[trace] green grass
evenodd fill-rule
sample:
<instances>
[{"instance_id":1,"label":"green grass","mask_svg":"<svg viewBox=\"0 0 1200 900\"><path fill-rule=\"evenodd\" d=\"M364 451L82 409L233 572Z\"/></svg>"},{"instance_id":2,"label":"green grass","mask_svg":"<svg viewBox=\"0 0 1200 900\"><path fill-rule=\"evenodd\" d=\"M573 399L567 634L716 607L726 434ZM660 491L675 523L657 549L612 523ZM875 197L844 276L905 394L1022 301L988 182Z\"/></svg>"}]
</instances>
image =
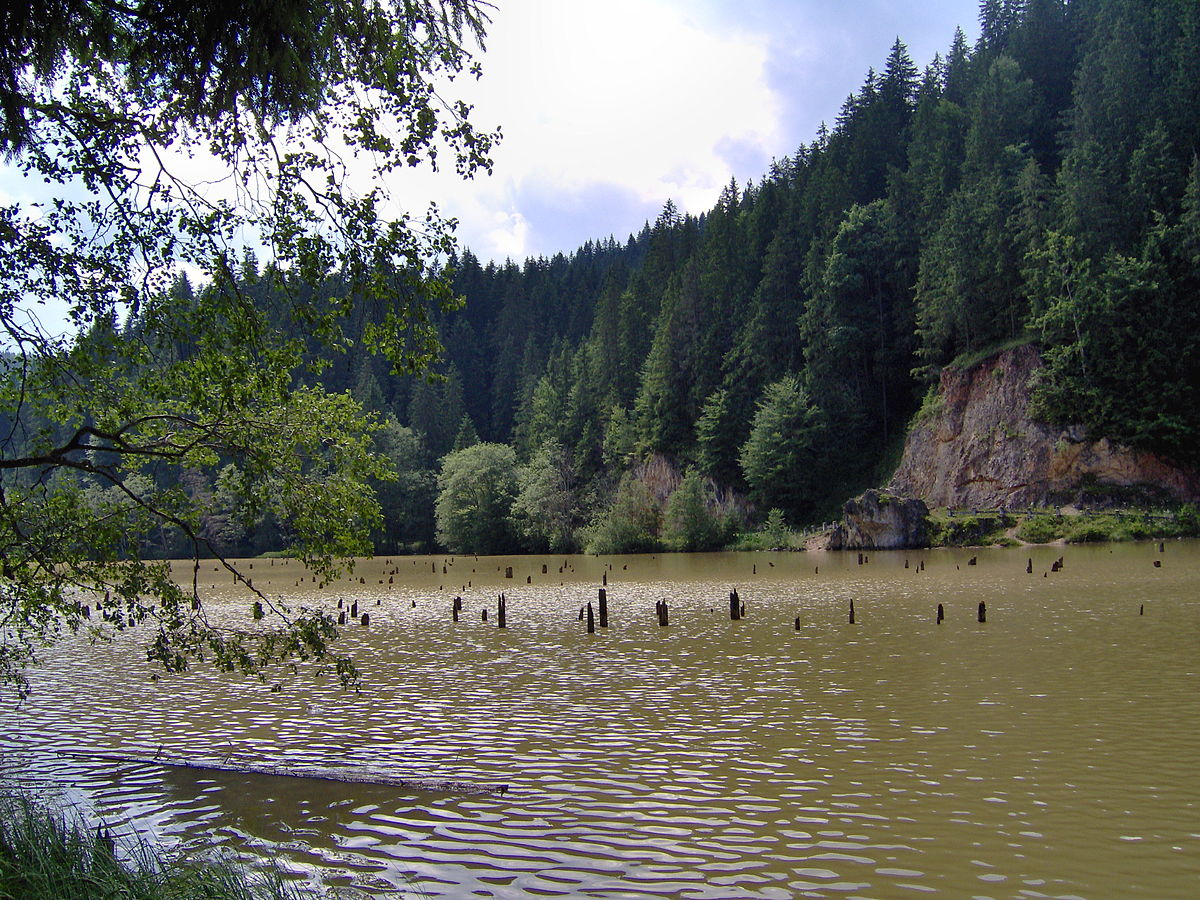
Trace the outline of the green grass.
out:
<instances>
[{"instance_id":1,"label":"green grass","mask_svg":"<svg viewBox=\"0 0 1200 900\"><path fill-rule=\"evenodd\" d=\"M96 831L77 820L22 796L0 798L0 900L317 900L315 890L282 881L280 877L261 876L219 860L203 861L163 858L143 843L113 848L105 833Z\"/></svg>"},{"instance_id":2,"label":"green grass","mask_svg":"<svg viewBox=\"0 0 1200 900\"><path fill-rule=\"evenodd\" d=\"M1064 523L1055 516L1043 515L1026 516L1020 523L1017 529L1016 534L1019 539L1028 543L1039 544L1051 543L1065 536L1065 528Z\"/></svg>"},{"instance_id":3,"label":"green grass","mask_svg":"<svg viewBox=\"0 0 1200 900\"><path fill-rule=\"evenodd\" d=\"M932 546L986 546L993 545L1008 546L1011 542L1004 532L1013 524L1009 517L965 515L961 514L951 517L944 514L934 514L927 518L929 538Z\"/></svg>"}]
</instances>

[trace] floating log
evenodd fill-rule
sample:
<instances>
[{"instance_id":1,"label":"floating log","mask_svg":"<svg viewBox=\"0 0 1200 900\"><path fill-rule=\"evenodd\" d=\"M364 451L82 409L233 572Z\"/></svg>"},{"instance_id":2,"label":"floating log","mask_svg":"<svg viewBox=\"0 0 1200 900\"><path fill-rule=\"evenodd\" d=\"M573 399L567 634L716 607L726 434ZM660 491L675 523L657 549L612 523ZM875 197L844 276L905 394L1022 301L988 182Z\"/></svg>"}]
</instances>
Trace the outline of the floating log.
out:
<instances>
[{"instance_id":1,"label":"floating log","mask_svg":"<svg viewBox=\"0 0 1200 900\"><path fill-rule=\"evenodd\" d=\"M598 601L599 621L600 628L608 628L608 617L607 594L605 588L599 589Z\"/></svg>"},{"instance_id":2,"label":"floating log","mask_svg":"<svg viewBox=\"0 0 1200 900\"><path fill-rule=\"evenodd\" d=\"M448 779L402 777L375 769L326 767L302 765L273 765L259 762L224 759L179 758L161 755L150 756L67 751L56 751L68 756L132 764L165 766L210 771L218 771L363 784L374 784L396 786L418 791L479 794L498 794L507 791L509 784L460 781Z\"/></svg>"}]
</instances>

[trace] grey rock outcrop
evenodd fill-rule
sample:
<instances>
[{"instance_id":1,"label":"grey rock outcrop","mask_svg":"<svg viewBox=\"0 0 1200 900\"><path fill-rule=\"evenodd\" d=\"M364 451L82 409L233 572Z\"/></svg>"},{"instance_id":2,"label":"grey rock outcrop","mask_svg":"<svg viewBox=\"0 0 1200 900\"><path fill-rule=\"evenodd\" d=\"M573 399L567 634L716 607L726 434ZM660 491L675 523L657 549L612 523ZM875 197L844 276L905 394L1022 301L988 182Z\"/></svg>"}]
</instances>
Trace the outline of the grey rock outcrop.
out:
<instances>
[{"instance_id":1,"label":"grey rock outcrop","mask_svg":"<svg viewBox=\"0 0 1200 900\"><path fill-rule=\"evenodd\" d=\"M944 369L935 401L919 416L906 441L903 458L886 490L922 499L931 506L992 508L1071 503L1083 487L1113 490L1144 489L1182 501L1200 498L1200 477L1149 453L1135 451L1104 439L1092 440L1081 426L1057 426L1033 420L1028 413L1031 379L1042 363L1036 347L1027 345L1005 350L968 369Z\"/></svg>"},{"instance_id":2,"label":"grey rock outcrop","mask_svg":"<svg viewBox=\"0 0 1200 900\"><path fill-rule=\"evenodd\" d=\"M929 509L921 499L903 498L872 489L845 503L842 520L829 535L826 548L832 550L876 550L909 549L929 546L926 518Z\"/></svg>"}]
</instances>

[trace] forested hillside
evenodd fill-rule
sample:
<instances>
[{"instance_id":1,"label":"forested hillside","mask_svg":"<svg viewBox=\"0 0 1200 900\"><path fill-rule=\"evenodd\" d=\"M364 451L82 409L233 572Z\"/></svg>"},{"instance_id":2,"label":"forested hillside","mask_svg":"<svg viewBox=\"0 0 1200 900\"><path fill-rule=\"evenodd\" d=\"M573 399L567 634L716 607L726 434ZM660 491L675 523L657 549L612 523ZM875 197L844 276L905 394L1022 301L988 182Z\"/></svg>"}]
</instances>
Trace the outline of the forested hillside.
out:
<instances>
[{"instance_id":1,"label":"forested hillside","mask_svg":"<svg viewBox=\"0 0 1200 900\"><path fill-rule=\"evenodd\" d=\"M394 373L361 342L386 311L362 305L353 348L332 358L318 377L326 388L348 391L385 423L376 445L397 467L399 480L379 483L385 519L376 547L385 552L440 546L456 551L695 548L719 546L777 509L790 526L816 520L857 489L886 479L908 422L944 365L1008 344L1036 342L1047 365L1034 393L1036 413L1191 466L1200 462L1200 321L1200 3L1183 0L983 0L978 41L971 47L960 30L922 73L899 40L819 134L752 184L729 183L712 209L697 218L666 203L659 218L626 241L600 240L554 258L483 264L468 249L448 261L465 304L436 321L445 352L432 380ZM272 550L285 537L275 524L221 506L222 481L236 472L196 473L195 490L213 493L209 539L226 551ZM249 258L240 278L264 299L286 276Z\"/></svg>"},{"instance_id":2,"label":"forested hillside","mask_svg":"<svg viewBox=\"0 0 1200 900\"><path fill-rule=\"evenodd\" d=\"M463 412L482 439L514 446L518 461L534 460L547 445L584 522L609 500L621 475L654 453L751 498L760 516L779 507L792 525L812 520L880 474L941 366L1008 342L1039 342L1048 368L1035 396L1040 414L1188 464L1197 462L1200 254L1200 7L1190 0L985 0L975 47L957 32L944 54L919 73L901 41L844 103L831 127L751 185L729 184L715 207L699 218L681 216L669 201L658 219L622 245L609 241L585 246L570 256L483 267L469 252L455 262L465 310L443 325L448 381L440 386L397 384L389 400L400 419L429 436L434 455L450 448Z\"/></svg>"}]
</instances>

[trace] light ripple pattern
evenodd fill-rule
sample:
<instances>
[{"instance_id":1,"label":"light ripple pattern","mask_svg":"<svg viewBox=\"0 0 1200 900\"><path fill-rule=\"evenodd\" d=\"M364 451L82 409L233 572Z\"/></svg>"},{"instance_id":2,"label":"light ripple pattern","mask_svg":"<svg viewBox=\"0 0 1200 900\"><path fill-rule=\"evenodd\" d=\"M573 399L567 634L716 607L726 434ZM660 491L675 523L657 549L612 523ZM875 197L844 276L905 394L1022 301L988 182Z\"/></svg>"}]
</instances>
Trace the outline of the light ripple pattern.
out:
<instances>
[{"instance_id":1,"label":"light ripple pattern","mask_svg":"<svg viewBox=\"0 0 1200 900\"><path fill-rule=\"evenodd\" d=\"M1200 703L1200 544L1176 541L1159 554L1155 545L874 553L860 566L854 554L737 554L533 558L422 557L360 562L353 579L319 589L293 562L254 560L256 585L296 603L336 610L339 598L372 613L370 627L346 626L340 643L365 669L362 693L346 692L308 670L272 673L264 684L197 670L153 681L135 632L106 645L71 639L46 653L29 701L0 708L0 777L8 786L52 794L123 830L185 853L219 848L253 865L278 865L291 877L371 896L650 898L729 900L844 896L1191 897L1200 892ZM302 766L367 767L404 777L508 784L503 795L414 793L393 787L98 760L87 753L151 755ZM210 617L251 627L250 601L217 573L205 588ZM606 580L611 626L588 636L578 615ZM737 589L747 618L730 622L727 592ZM498 592L508 595L506 630L494 627ZM660 628L653 607L669 602L671 625ZM451 623L451 597L464 598L462 620ZM980 600L988 605L988 623L974 621ZM1059 554L1067 558L1062 572L1047 572Z\"/></svg>"}]
</instances>

